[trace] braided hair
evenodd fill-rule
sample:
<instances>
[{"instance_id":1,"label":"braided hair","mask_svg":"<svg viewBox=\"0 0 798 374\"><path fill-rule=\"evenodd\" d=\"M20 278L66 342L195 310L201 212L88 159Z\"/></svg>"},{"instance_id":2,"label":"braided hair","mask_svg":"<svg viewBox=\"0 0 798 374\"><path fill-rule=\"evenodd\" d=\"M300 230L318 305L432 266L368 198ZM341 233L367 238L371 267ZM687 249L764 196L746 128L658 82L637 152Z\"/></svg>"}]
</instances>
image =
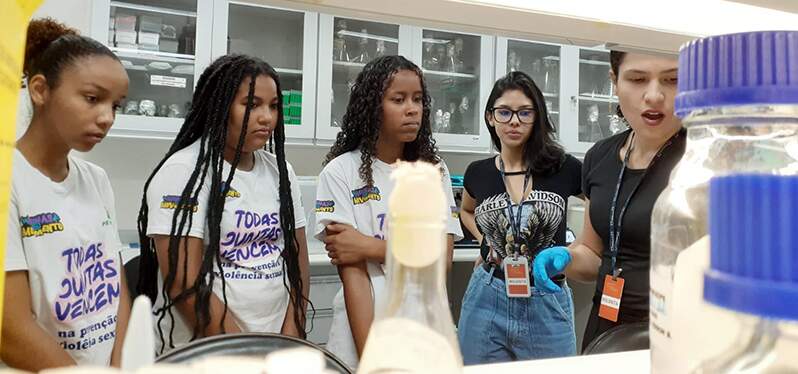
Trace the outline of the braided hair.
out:
<instances>
[{"instance_id":1,"label":"braided hair","mask_svg":"<svg viewBox=\"0 0 798 374\"><path fill-rule=\"evenodd\" d=\"M225 199L241 156L253 100L256 77L267 76L273 79L277 89L278 107L282 107L282 97L277 73L269 64L257 58L244 55L226 55L215 60L200 76L193 97L192 105L176 138L166 154L146 181L138 218L138 230L141 247L141 259L138 292L155 301L158 291L158 263L153 240L147 236L148 216L147 191L153 178L172 155L198 141L200 146L194 169L183 189L172 219L168 250L169 263L161 291L165 306L157 310L159 335L164 347L166 339L159 323L168 316L174 322L172 306L190 297L195 297L196 320L192 340L197 338L210 324L209 306L213 283L217 274L223 274L220 252L220 227ZM278 118L272 141L275 146L279 177L280 224L284 239L284 249L281 254L283 265L283 282L294 308L294 321L301 335L305 334L304 304L309 302L302 292L303 287L299 264L299 244L295 238L294 215L289 175L285 158L285 131L282 111L278 109ZM179 242L189 231L193 224L207 224L208 244L203 253L199 274L190 287L184 277L180 294L170 299L168 292L174 285L177 270ZM223 158L230 108L239 87L246 78L250 78L242 128L229 174L223 175ZM206 222L193 222L193 213L199 193L208 174L210 174L210 186ZM228 313L225 280L222 275L223 321ZM172 336L175 327L173 322L169 334L169 345L173 349ZM184 274L188 265L185 261L182 265Z\"/></svg>"},{"instance_id":2,"label":"braided hair","mask_svg":"<svg viewBox=\"0 0 798 374\"><path fill-rule=\"evenodd\" d=\"M403 57L394 55L377 58L368 63L358 75L351 91L349 100L340 131L324 162L325 165L340 155L360 148L362 163L359 170L360 177L369 186L373 186L372 162L376 154L376 145L382 123L382 105L384 94L396 73L402 70L413 71L421 81L423 111L420 129L415 140L404 145L402 159L406 161L421 160L435 164L440 162L435 141L432 136L430 120L430 97L420 67Z\"/></svg>"}]
</instances>

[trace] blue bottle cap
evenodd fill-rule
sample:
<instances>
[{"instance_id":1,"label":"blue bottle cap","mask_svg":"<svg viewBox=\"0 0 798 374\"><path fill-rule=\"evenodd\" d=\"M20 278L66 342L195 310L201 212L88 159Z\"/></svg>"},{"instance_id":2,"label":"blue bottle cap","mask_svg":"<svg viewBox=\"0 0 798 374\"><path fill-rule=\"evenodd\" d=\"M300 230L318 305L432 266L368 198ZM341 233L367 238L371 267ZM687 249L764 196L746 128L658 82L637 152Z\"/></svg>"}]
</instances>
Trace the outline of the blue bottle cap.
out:
<instances>
[{"instance_id":1,"label":"blue bottle cap","mask_svg":"<svg viewBox=\"0 0 798 374\"><path fill-rule=\"evenodd\" d=\"M675 114L683 119L693 110L720 106L765 104L798 104L798 31L764 31L714 36L695 40L683 46L680 51L678 81L678 93L675 99Z\"/></svg>"},{"instance_id":2,"label":"blue bottle cap","mask_svg":"<svg viewBox=\"0 0 798 374\"><path fill-rule=\"evenodd\" d=\"M710 182L710 213L709 217L711 250L710 268L705 274L704 299L721 307L759 316L777 319L798 320L798 176L750 175L732 175L715 178Z\"/></svg>"}]
</instances>

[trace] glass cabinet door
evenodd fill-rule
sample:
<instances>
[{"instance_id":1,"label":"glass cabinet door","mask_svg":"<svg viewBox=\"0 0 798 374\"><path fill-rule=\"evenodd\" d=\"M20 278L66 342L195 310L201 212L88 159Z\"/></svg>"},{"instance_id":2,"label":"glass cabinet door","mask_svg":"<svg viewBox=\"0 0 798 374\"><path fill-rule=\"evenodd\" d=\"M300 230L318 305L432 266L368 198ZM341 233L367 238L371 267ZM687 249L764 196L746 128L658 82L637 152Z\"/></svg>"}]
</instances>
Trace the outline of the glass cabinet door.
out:
<instances>
[{"instance_id":1,"label":"glass cabinet door","mask_svg":"<svg viewBox=\"0 0 798 374\"><path fill-rule=\"evenodd\" d=\"M340 128L348 103L351 90L358 75L366 64L375 58L386 55L400 55L400 25L373 22L348 18L322 15L320 22L321 33L320 50L320 64L319 128L316 135L319 139L333 140ZM324 122L327 117L329 122Z\"/></svg>"},{"instance_id":2,"label":"glass cabinet door","mask_svg":"<svg viewBox=\"0 0 798 374\"><path fill-rule=\"evenodd\" d=\"M117 112L116 120L109 136L158 138L171 139L177 133L190 107L196 79L209 61L211 28L213 16L213 0L93 0L91 11L91 36L107 45L119 58L129 77L128 95Z\"/></svg>"},{"instance_id":3,"label":"glass cabinet door","mask_svg":"<svg viewBox=\"0 0 798 374\"><path fill-rule=\"evenodd\" d=\"M201 54L203 37L201 27L210 25L209 1L205 0L132 0L118 1L96 0L93 9L93 36L107 45L117 55L128 74L130 82L127 98L117 112L117 120L112 132L145 130L155 134L175 134L190 107L197 72L206 62Z\"/></svg>"},{"instance_id":4,"label":"glass cabinet door","mask_svg":"<svg viewBox=\"0 0 798 374\"><path fill-rule=\"evenodd\" d=\"M431 97L431 122L433 131L441 149L446 150L467 149L484 151L488 150L489 137L483 123L483 107L493 81L493 38L478 35L428 29L420 29L420 45L413 47L420 48L420 64L424 72L425 81Z\"/></svg>"},{"instance_id":5,"label":"glass cabinet door","mask_svg":"<svg viewBox=\"0 0 798 374\"><path fill-rule=\"evenodd\" d=\"M422 47L422 66L425 76L426 83L431 97L431 120L433 132L444 134L478 134L481 125L478 106L480 91L479 83L480 57L480 44L481 40L480 36L458 34L449 32L429 30L423 30Z\"/></svg>"},{"instance_id":6,"label":"glass cabinet door","mask_svg":"<svg viewBox=\"0 0 798 374\"><path fill-rule=\"evenodd\" d=\"M498 52L502 50L506 44L506 50L502 54L504 58L497 58L497 79L513 71L522 71L530 76L543 94L548 115L559 136L560 109L560 46L556 45L544 44L518 40L510 40L501 37L498 42L499 47Z\"/></svg>"},{"instance_id":7,"label":"glass cabinet door","mask_svg":"<svg viewBox=\"0 0 798 374\"><path fill-rule=\"evenodd\" d=\"M227 8L226 37L224 48L219 54L228 53L245 54L257 57L267 62L277 71L283 96L283 113L287 137L309 141L313 138L315 119L315 63L316 55L314 50L317 25L317 13L273 8L255 5L240 4L231 2Z\"/></svg>"},{"instance_id":8,"label":"glass cabinet door","mask_svg":"<svg viewBox=\"0 0 798 374\"><path fill-rule=\"evenodd\" d=\"M578 142L593 143L623 130L621 123L615 113L618 98L613 95L612 83L609 77L610 66L609 59L609 52L583 49L579 53L579 80L578 103Z\"/></svg>"}]
</instances>

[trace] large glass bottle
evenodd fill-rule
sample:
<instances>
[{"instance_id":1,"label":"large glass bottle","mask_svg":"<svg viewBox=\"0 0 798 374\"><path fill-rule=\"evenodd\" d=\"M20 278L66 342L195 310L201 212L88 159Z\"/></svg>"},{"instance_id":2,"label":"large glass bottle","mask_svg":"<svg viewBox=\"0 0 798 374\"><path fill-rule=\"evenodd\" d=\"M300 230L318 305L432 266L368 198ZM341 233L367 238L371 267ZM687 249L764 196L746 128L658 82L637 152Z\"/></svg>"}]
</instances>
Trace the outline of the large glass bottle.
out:
<instances>
[{"instance_id":1,"label":"large glass bottle","mask_svg":"<svg viewBox=\"0 0 798 374\"><path fill-rule=\"evenodd\" d=\"M429 163L418 162L414 163L402 163L392 176L396 184L389 201L388 250L386 256L387 302L379 306L367 340L357 373L386 373L390 372L452 374L462 372L462 360L448 303L445 280L448 257L446 253L445 223L447 218L446 202L439 169Z\"/></svg>"},{"instance_id":2,"label":"large glass bottle","mask_svg":"<svg viewBox=\"0 0 798 374\"><path fill-rule=\"evenodd\" d=\"M798 358L795 354L798 343L798 255L798 243L795 228L798 222L798 177L765 175L732 175L711 180L710 205L711 264L705 275L704 297L707 301L723 309L727 315L734 317L740 332L735 340L720 354L703 361L693 374L741 374L745 373L776 374L798 372Z\"/></svg>"},{"instance_id":3,"label":"large glass bottle","mask_svg":"<svg viewBox=\"0 0 798 374\"><path fill-rule=\"evenodd\" d=\"M798 50L798 32L758 32L711 37L692 42L681 49L679 67L679 92L676 98L676 111L687 128L687 144L685 155L673 171L668 185L655 204L652 215L650 293L650 336L653 373L688 373L703 360L719 353L737 336L735 320L702 300L703 272L709 264L708 215L708 183L711 177L737 172L746 172L785 175L798 173L798 80L794 78L798 65L798 58L787 56L786 52Z\"/></svg>"}]
</instances>

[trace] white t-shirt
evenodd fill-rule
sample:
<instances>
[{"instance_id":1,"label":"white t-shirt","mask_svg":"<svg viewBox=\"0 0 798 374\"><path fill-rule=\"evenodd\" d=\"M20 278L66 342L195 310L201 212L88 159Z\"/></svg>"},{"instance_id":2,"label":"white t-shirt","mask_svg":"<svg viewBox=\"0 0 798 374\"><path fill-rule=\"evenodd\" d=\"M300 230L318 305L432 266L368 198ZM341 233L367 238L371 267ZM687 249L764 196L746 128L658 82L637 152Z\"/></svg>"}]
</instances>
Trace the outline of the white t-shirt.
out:
<instances>
[{"instance_id":1,"label":"white t-shirt","mask_svg":"<svg viewBox=\"0 0 798 374\"><path fill-rule=\"evenodd\" d=\"M236 170L225 203L221 221L220 246L228 309L238 326L245 332L280 332L287 308L289 295L284 285L281 253L284 247L283 237L280 222L279 175L276 156L263 150L255 151L255 164L251 171ZM147 235L169 235L176 205L193 170L199 153L200 142L198 141L171 156L154 177L147 192L147 200L149 208ZM208 245L206 215L211 179L209 170L198 196L192 226L186 225L189 236L203 239ZM296 229L304 227L306 223L297 180L292 168L288 164ZM193 326L187 326L179 316L178 310L172 309L177 322L173 336L173 345L178 346L189 341L192 335ZM214 263L216 275L213 286L214 293L222 300L222 281ZM167 345L171 320L168 315L161 322ZM162 277L159 281L159 296L154 305L155 311L163 306L165 301L161 299ZM231 166L225 161L222 179L226 178ZM160 339L156 339L156 345L161 345Z\"/></svg>"},{"instance_id":2,"label":"white t-shirt","mask_svg":"<svg viewBox=\"0 0 798 374\"><path fill-rule=\"evenodd\" d=\"M6 272L27 270L31 292L32 312L37 322L80 365L109 365L117 328L117 312L121 295L121 264L119 253L121 246L116 225L113 193L106 173L99 167L79 158L68 157L69 171L65 180L59 183L54 182L31 165L19 151L14 152L5 267Z\"/></svg>"},{"instance_id":3,"label":"white t-shirt","mask_svg":"<svg viewBox=\"0 0 798 374\"><path fill-rule=\"evenodd\" d=\"M387 228L388 200L395 184L390 178L392 166L375 158L372 163L373 187L369 188L359 175L359 169L361 165L361 152L356 150L341 155L328 163L320 174L316 198L316 226L313 232L317 239L323 240L325 235L325 226L333 222L350 225L365 235L387 240ZM358 360L347 317L342 288L337 294L333 302L334 313L330 334L326 347L352 367L357 367ZM453 196L449 173L445 164L442 160L439 166L443 169L442 183L451 213L447 225L447 233L455 235L455 240L462 239L462 233ZM381 264L369 260L367 268L371 280L375 308L384 301L385 275Z\"/></svg>"}]
</instances>

